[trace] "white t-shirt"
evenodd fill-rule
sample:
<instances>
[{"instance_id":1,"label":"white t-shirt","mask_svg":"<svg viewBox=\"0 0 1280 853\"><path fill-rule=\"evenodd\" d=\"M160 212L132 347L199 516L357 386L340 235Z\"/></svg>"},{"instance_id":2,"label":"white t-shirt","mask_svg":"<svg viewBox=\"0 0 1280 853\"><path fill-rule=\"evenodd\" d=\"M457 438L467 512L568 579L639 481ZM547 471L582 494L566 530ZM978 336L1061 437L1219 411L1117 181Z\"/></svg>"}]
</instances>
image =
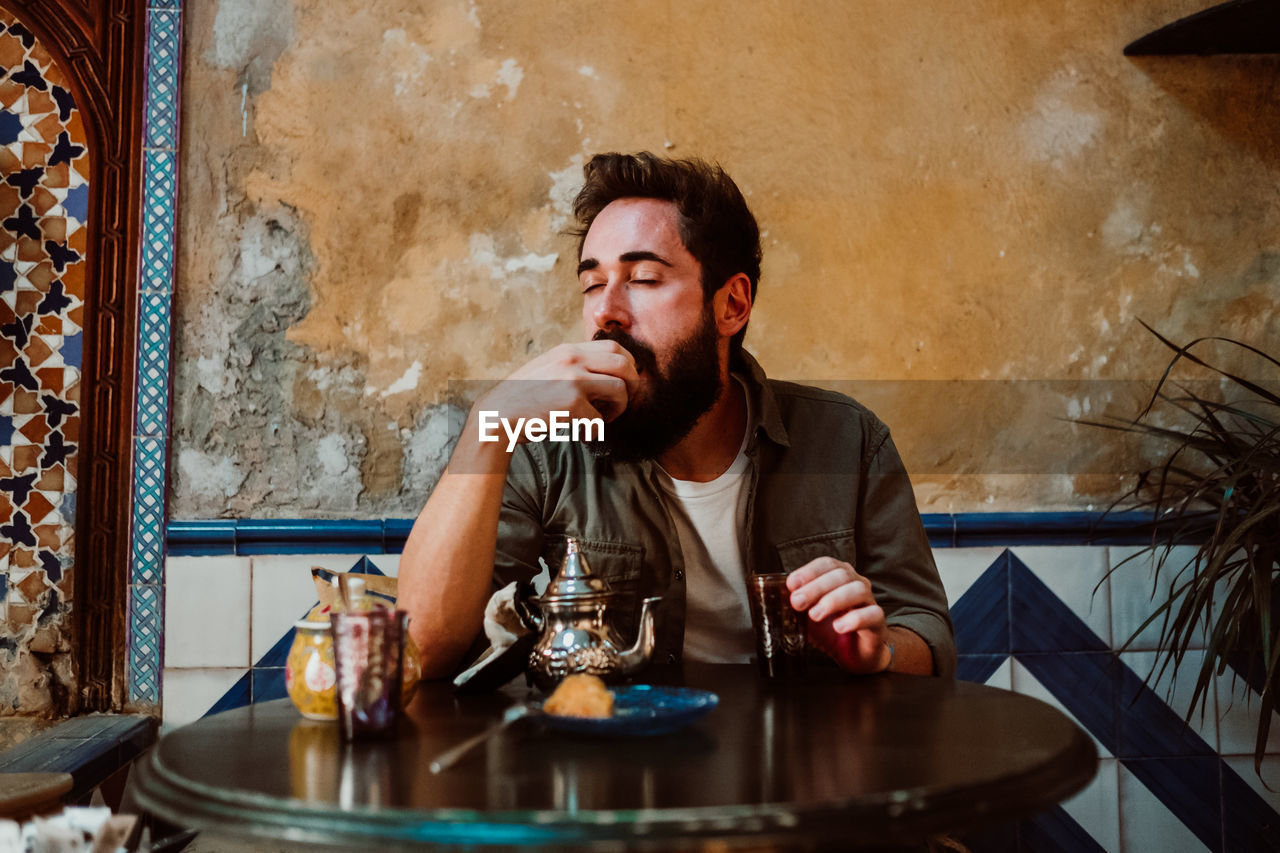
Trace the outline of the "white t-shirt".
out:
<instances>
[{"instance_id":1,"label":"white t-shirt","mask_svg":"<svg viewBox=\"0 0 1280 853\"><path fill-rule=\"evenodd\" d=\"M685 660L720 663L747 663L754 656L754 637L747 596L742 542L745 529L750 462L746 454L746 431L736 457L727 470L710 482L675 480L658 466L659 479L674 521L685 564L686 582L686 613L683 652Z\"/></svg>"}]
</instances>

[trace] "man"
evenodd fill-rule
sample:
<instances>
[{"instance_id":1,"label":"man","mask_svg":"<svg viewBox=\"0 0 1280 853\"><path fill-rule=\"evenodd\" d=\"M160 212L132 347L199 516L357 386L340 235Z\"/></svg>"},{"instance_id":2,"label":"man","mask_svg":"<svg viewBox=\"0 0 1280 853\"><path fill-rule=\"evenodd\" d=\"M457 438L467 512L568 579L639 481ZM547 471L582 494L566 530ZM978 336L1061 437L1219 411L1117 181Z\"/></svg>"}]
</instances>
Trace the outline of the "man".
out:
<instances>
[{"instance_id":1,"label":"man","mask_svg":"<svg viewBox=\"0 0 1280 853\"><path fill-rule=\"evenodd\" d=\"M586 183L574 203L580 238L579 272L585 342L559 346L524 365L475 404L444 473L406 542L400 569L400 594L429 677L454 672L480 632L486 601L503 584L537 575L540 556L555 567L567 536L578 539L594 570L624 595L613 621L625 631L634 623L640 598L660 595L654 660L747 661L754 649L745 588L746 574L787 571L792 606L809 614L810 642L850 673L893 671L951 676L956 654L947 605L907 477L884 424L850 398L820 389L770 381L740 345L756 295L761 255L757 225L735 183L721 170L698 161L669 161L644 153L596 155L584 168ZM518 423L517 418L549 419L552 412L606 420L603 442L482 441L481 411Z\"/></svg>"}]
</instances>

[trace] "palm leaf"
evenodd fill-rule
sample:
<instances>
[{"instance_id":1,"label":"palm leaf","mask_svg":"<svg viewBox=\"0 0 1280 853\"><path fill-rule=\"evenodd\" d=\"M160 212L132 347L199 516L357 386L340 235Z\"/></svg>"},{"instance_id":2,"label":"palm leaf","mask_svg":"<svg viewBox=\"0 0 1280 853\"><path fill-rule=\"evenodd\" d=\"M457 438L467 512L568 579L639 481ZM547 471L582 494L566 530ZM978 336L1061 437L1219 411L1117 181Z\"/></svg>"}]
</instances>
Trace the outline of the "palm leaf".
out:
<instances>
[{"instance_id":1,"label":"palm leaf","mask_svg":"<svg viewBox=\"0 0 1280 853\"><path fill-rule=\"evenodd\" d=\"M1160 623L1160 651L1147 680L1177 672L1188 650L1205 641L1205 658L1197 673L1188 718L1198 709L1203 717L1215 677L1245 677L1261 695L1254 768L1259 771L1280 689L1280 595L1273 589L1280 577L1280 394L1261 383L1219 366L1199 353L1207 346L1227 345L1260 358L1264 369L1280 368L1280 360L1256 347L1224 337L1201 337L1181 346L1139 320L1173 354L1138 417L1130 419L1113 417L1077 423L1135 435L1154 447L1166 448L1161 462L1138 472L1135 485L1113 502L1104 513L1140 510L1151 514L1149 545L1109 569L1108 577L1145 553L1153 556L1152 598L1154 610L1121 647L1123 651L1153 624ZM1173 379L1173 371L1183 360L1225 379L1222 399L1212 399ZM1196 544L1195 557L1180 567L1169 564L1175 546ZM1166 415L1164 424L1151 420L1157 411Z\"/></svg>"}]
</instances>

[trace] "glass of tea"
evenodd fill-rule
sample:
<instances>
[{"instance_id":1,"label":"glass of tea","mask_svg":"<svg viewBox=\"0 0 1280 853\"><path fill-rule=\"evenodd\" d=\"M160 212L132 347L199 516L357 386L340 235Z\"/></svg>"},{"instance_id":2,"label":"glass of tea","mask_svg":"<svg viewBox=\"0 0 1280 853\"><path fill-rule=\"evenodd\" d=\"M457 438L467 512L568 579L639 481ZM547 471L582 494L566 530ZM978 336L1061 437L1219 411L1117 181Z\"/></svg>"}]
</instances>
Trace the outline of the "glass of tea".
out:
<instances>
[{"instance_id":1,"label":"glass of tea","mask_svg":"<svg viewBox=\"0 0 1280 853\"><path fill-rule=\"evenodd\" d=\"M786 583L787 573L754 574L748 578L749 601L755 633L758 664L762 675L768 678L785 678L802 673L804 666L808 617L806 613L797 611L790 605L790 593Z\"/></svg>"}]
</instances>

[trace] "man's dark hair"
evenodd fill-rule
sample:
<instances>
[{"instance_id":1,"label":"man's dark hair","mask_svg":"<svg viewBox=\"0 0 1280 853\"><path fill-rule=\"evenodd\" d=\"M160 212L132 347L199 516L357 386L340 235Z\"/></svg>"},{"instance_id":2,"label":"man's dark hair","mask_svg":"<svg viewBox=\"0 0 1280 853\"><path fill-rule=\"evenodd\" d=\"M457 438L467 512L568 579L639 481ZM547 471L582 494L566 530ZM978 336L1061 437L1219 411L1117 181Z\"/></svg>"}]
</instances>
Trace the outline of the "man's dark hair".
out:
<instances>
[{"instance_id":1,"label":"man's dark hair","mask_svg":"<svg viewBox=\"0 0 1280 853\"><path fill-rule=\"evenodd\" d=\"M572 232L578 237L579 257L587 233L596 216L610 203L621 198L651 198L673 202L677 209L677 226L681 241L701 266L704 297L708 302L730 277L741 272L748 277L753 304L760 275L761 251L758 225L736 183L718 166L696 159L671 160L647 152L632 154L608 153L594 155L584 167L585 184L573 202L573 211L579 226ZM731 339L731 352L739 349L746 330L745 326Z\"/></svg>"}]
</instances>

